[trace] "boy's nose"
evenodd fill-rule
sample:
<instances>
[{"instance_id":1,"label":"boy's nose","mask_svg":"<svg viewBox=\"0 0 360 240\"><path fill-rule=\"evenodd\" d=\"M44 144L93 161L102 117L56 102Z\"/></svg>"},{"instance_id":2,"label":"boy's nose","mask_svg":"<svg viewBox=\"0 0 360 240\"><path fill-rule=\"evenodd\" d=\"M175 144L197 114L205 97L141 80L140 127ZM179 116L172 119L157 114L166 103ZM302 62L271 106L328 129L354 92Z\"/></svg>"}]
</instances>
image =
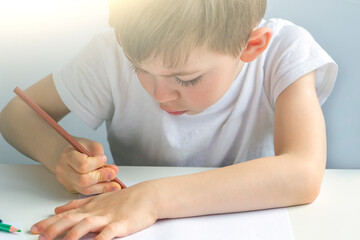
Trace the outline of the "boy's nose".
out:
<instances>
[{"instance_id":1,"label":"boy's nose","mask_svg":"<svg viewBox=\"0 0 360 240\"><path fill-rule=\"evenodd\" d=\"M153 96L156 101L160 103L163 103L172 101L177 99L179 95L178 91L176 89L172 88L170 84L168 83L169 79L156 79L158 80L154 81L154 91Z\"/></svg>"}]
</instances>

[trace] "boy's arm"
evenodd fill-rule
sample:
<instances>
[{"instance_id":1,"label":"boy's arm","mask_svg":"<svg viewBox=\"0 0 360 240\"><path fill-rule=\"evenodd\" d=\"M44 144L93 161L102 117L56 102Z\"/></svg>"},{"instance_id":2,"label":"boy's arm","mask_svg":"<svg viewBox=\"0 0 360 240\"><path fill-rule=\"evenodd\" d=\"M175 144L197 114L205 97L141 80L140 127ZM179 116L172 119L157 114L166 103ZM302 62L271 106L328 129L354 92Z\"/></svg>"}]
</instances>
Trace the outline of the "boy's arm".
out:
<instances>
[{"instance_id":1,"label":"boy's arm","mask_svg":"<svg viewBox=\"0 0 360 240\"><path fill-rule=\"evenodd\" d=\"M25 155L35 160L40 162L53 172L55 172L55 161L54 161L66 144L66 141L57 133L44 121L22 100L18 96L14 97L0 113L0 129L3 136L8 142ZM56 121L62 119L65 115L69 113L69 109L65 106L57 92L53 82L52 76L50 74L24 91L25 93Z\"/></svg>"},{"instance_id":2,"label":"boy's arm","mask_svg":"<svg viewBox=\"0 0 360 240\"><path fill-rule=\"evenodd\" d=\"M80 192L87 195L101 193L121 188L118 184L108 181L114 179L118 171L117 167L112 165L106 165L106 157L102 145L93 141L86 139L77 139L96 157L89 157L76 151L73 147L21 99L17 96L0 112L0 131L4 138L14 147L25 155L35 160L40 162L56 175L58 180L68 191L75 192ZM55 87L52 76L50 75L25 90L25 93L56 121L58 121L68 114L69 110L62 101Z\"/></svg>"},{"instance_id":3,"label":"boy's arm","mask_svg":"<svg viewBox=\"0 0 360 240\"><path fill-rule=\"evenodd\" d=\"M304 76L289 86L276 100L274 127L274 140L275 156L257 159L239 164L191 175L155 180L154 185L159 193L160 201L157 200L160 218L169 218L217 213L243 211L289 206L310 203L316 198L319 192L326 161L326 135L324 119L315 90L315 71Z\"/></svg>"}]
</instances>

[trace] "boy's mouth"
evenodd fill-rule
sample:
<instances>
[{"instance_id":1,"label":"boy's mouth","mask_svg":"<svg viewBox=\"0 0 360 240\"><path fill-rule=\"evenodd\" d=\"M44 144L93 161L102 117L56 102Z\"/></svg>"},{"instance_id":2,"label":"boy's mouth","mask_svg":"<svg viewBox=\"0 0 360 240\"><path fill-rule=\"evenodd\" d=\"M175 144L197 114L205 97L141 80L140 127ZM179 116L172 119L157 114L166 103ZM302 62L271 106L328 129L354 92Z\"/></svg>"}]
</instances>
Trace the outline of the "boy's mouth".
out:
<instances>
[{"instance_id":1,"label":"boy's mouth","mask_svg":"<svg viewBox=\"0 0 360 240\"><path fill-rule=\"evenodd\" d=\"M184 110L186 111L176 111L168 109L166 109L160 106L160 108L167 112L168 114L175 115L181 115L186 113L188 111Z\"/></svg>"}]
</instances>

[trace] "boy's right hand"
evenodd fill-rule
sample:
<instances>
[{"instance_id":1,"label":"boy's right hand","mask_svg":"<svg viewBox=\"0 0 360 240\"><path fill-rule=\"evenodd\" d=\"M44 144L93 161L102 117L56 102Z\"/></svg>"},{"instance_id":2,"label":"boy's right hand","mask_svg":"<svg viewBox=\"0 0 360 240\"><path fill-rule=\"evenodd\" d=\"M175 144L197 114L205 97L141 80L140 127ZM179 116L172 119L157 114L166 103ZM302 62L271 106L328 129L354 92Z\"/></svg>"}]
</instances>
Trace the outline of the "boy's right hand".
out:
<instances>
[{"instance_id":1,"label":"boy's right hand","mask_svg":"<svg viewBox=\"0 0 360 240\"><path fill-rule=\"evenodd\" d=\"M85 154L79 152L73 148L70 144L66 145L60 154L56 164L56 175L59 182L64 186L67 191L75 193L76 192L86 195L96 194L114 191L121 189L120 185L115 182L111 182L116 176L118 169L116 165L106 165L107 158L104 154L103 148L101 144L84 138L76 138L94 157L90 157Z\"/></svg>"}]
</instances>

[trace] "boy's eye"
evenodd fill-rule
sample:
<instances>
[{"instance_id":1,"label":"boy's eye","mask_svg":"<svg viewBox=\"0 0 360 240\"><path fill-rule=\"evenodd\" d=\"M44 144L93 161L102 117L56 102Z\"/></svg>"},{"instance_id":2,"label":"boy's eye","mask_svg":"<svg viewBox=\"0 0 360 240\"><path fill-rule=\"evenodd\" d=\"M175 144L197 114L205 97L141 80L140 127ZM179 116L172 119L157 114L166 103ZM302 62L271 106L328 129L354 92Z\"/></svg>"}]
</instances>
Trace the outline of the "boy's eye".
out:
<instances>
[{"instance_id":1,"label":"boy's eye","mask_svg":"<svg viewBox=\"0 0 360 240\"><path fill-rule=\"evenodd\" d=\"M200 82L203 76L202 75L190 80L181 80L180 78L176 77L175 78L176 82L182 86L183 87L185 87L194 86ZM131 67L136 74L144 74L149 73L142 69L137 67L132 64L131 63Z\"/></svg>"},{"instance_id":2,"label":"boy's eye","mask_svg":"<svg viewBox=\"0 0 360 240\"><path fill-rule=\"evenodd\" d=\"M177 77L176 78L176 82L182 86L183 87L185 87L194 86L200 82L203 76L201 76L203 75L199 76L191 80L187 80L187 81L182 80Z\"/></svg>"}]
</instances>

